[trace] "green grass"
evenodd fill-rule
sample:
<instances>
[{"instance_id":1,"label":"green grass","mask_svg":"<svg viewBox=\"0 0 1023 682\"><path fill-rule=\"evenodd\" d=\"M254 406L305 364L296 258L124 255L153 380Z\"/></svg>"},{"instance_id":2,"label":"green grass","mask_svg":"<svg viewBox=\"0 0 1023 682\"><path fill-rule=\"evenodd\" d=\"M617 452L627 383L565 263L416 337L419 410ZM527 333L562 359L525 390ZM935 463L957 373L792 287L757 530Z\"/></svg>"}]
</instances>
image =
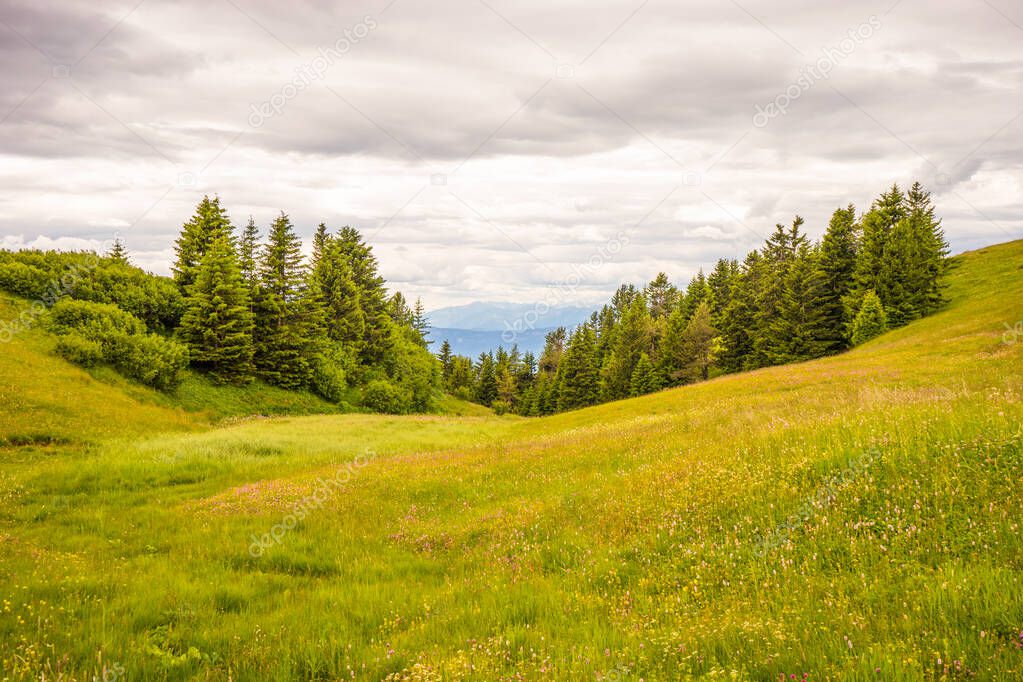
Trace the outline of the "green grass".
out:
<instances>
[{"instance_id":1,"label":"green grass","mask_svg":"<svg viewBox=\"0 0 1023 682\"><path fill-rule=\"evenodd\" d=\"M502 418L452 405L462 416L397 417L342 415L240 419L210 427L208 417L129 396L120 388L52 360L32 345L45 339L17 339L5 352L35 364L36 373L2 359L3 434L42 432L74 442L12 446L0 451L0 659L7 678L86 679L123 670L127 679L569 679L666 680L688 678L777 680L781 674L820 680L1010 679L1023 675L1023 484L1023 339L1005 335L1023 316L1023 241L962 255L951 277L948 309L835 358L719 378L702 384L538 420Z\"/></svg>"}]
</instances>

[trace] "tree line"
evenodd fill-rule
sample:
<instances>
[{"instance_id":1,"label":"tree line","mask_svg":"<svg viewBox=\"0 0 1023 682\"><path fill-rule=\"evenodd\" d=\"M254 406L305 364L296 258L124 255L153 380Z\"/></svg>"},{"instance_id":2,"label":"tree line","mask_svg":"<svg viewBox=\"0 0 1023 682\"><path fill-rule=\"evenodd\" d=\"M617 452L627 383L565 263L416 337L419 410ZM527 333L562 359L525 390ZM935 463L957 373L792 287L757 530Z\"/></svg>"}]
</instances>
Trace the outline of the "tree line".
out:
<instances>
[{"instance_id":1,"label":"tree line","mask_svg":"<svg viewBox=\"0 0 1023 682\"><path fill-rule=\"evenodd\" d=\"M164 390L173 390L188 365L222 384L246 384L256 379L287 389L313 391L329 401L397 413L429 410L440 391L439 364L427 348L425 315L420 301L411 307L399 292L389 296L371 248L356 229L346 226L332 233L322 222L315 231L311 256L307 259L289 216L282 212L262 235L252 219L239 232L216 197L204 197L176 240L172 278L157 277L132 266L119 240L104 258L89 253L11 252L0 253L0 288L37 300L74 265L80 274L66 283L48 314L50 330L58 336L57 352L80 365L107 364L136 379Z\"/></svg>"},{"instance_id":2,"label":"tree line","mask_svg":"<svg viewBox=\"0 0 1023 682\"><path fill-rule=\"evenodd\" d=\"M790 225L778 224L761 248L750 252L743 260L720 259L708 276L701 270L684 289L676 288L662 272L643 288L623 284L607 304L571 332L562 327L548 333L541 356L501 348L473 359L454 355L446 341L439 350L444 387L456 395L496 409L531 416L546 415L703 380L712 376L811 359L840 352L935 311L944 303L942 278L948 266L948 246L928 192L917 182L907 192L894 185L874 201L868 211L858 216L853 204L835 211L820 241L812 242L803 231L804 221L797 215Z\"/></svg>"}]
</instances>

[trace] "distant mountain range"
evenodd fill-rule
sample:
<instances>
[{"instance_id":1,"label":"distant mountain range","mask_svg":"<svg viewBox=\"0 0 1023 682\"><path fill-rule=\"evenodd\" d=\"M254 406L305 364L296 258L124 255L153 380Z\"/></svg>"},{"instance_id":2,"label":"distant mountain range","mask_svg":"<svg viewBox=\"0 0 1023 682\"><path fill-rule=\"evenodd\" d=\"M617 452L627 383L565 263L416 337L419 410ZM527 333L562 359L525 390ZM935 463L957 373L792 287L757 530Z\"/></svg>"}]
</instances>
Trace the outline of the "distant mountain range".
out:
<instances>
[{"instance_id":1,"label":"distant mountain range","mask_svg":"<svg viewBox=\"0 0 1023 682\"><path fill-rule=\"evenodd\" d=\"M475 358L482 352L494 351L499 345L509 349L515 343L522 352L531 351L537 355L542 351L547 332L560 326L572 328L589 318L594 308L579 306L564 306L552 307L540 316L536 304L474 302L464 305L443 308L427 313L431 326L429 337L434 343L430 348L436 353L444 339L449 342L454 353Z\"/></svg>"}]
</instances>

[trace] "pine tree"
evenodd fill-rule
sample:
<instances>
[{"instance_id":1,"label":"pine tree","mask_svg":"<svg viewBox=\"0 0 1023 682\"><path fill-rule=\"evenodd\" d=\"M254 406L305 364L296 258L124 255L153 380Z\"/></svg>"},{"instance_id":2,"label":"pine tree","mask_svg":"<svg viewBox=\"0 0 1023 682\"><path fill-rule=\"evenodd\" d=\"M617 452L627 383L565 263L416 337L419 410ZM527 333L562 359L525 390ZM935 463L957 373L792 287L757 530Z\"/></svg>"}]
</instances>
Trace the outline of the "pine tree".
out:
<instances>
[{"instance_id":1,"label":"pine tree","mask_svg":"<svg viewBox=\"0 0 1023 682\"><path fill-rule=\"evenodd\" d=\"M637 296L623 315L615 332L611 350L602 369L601 396L603 400L614 400L629 396L631 377L641 355L652 351L653 327L643 296Z\"/></svg>"},{"instance_id":2,"label":"pine tree","mask_svg":"<svg viewBox=\"0 0 1023 682\"><path fill-rule=\"evenodd\" d=\"M445 386L450 388L449 383L452 367L452 350L449 342L446 338L442 343L438 355L438 359L440 360L442 369L442 378Z\"/></svg>"},{"instance_id":3,"label":"pine tree","mask_svg":"<svg viewBox=\"0 0 1023 682\"><path fill-rule=\"evenodd\" d=\"M732 287L739 272L739 265L737 261L726 259L718 259L714 269L707 278L707 283L711 312L712 323L716 326L720 326L724 316L724 312L731 301L731 295Z\"/></svg>"},{"instance_id":4,"label":"pine tree","mask_svg":"<svg viewBox=\"0 0 1023 682\"><path fill-rule=\"evenodd\" d=\"M474 398L475 402L487 406L491 406L498 394L498 387L494 359L492 355L488 353L481 353L478 359L478 363L476 373L476 381L474 391Z\"/></svg>"},{"instance_id":5,"label":"pine tree","mask_svg":"<svg viewBox=\"0 0 1023 682\"><path fill-rule=\"evenodd\" d=\"M785 280L781 302L778 307L778 315L767 332L771 338L771 364L780 364L820 357L826 354L832 341L832 331L825 316L824 302L826 294L824 274L820 267L817 253L803 243L789 267Z\"/></svg>"},{"instance_id":6,"label":"pine tree","mask_svg":"<svg viewBox=\"0 0 1023 682\"><path fill-rule=\"evenodd\" d=\"M868 290L873 290L885 305L893 284L886 279L893 273L893 267L897 267L891 257L890 240L893 229L906 216L905 197L896 184L891 189L880 196L861 220L862 235L858 251L851 290L845 301L847 319L852 319L861 306L862 299Z\"/></svg>"},{"instance_id":7,"label":"pine tree","mask_svg":"<svg viewBox=\"0 0 1023 682\"><path fill-rule=\"evenodd\" d=\"M308 288L300 243L287 215L282 213L271 226L260 263L260 294L257 306L257 323L255 333L255 360L258 372L267 382L286 388L301 388L308 385L320 343L314 329L318 316L317 305Z\"/></svg>"},{"instance_id":8,"label":"pine tree","mask_svg":"<svg viewBox=\"0 0 1023 682\"><path fill-rule=\"evenodd\" d=\"M559 391L557 409L562 411L575 409L595 404L599 397L599 368L596 362L596 337L592 327L587 324L579 327L569 340L566 351L558 369L558 377Z\"/></svg>"},{"instance_id":9,"label":"pine tree","mask_svg":"<svg viewBox=\"0 0 1023 682\"><path fill-rule=\"evenodd\" d=\"M657 353L659 373L667 386L679 385L684 382L684 369L687 364L686 349L684 339L684 334L688 323L681 309L677 308L668 319Z\"/></svg>"},{"instance_id":10,"label":"pine tree","mask_svg":"<svg viewBox=\"0 0 1023 682\"><path fill-rule=\"evenodd\" d=\"M917 245L913 266L913 273L910 280L916 309L924 316L937 310L945 301L943 277L947 271L949 250L941 225L941 220L936 218L930 195L919 182L915 182L907 194L908 219L914 241Z\"/></svg>"},{"instance_id":11,"label":"pine tree","mask_svg":"<svg viewBox=\"0 0 1023 682\"><path fill-rule=\"evenodd\" d=\"M434 342L428 339L429 331L430 327L421 298L417 298L412 311L412 317L411 326L417 333L423 347L427 347Z\"/></svg>"},{"instance_id":12,"label":"pine tree","mask_svg":"<svg viewBox=\"0 0 1023 682\"><path fill-rule=\"evenodd\" d=\"M710 295L710 291L702 269L700 269L695 277L692 278L686 289L685 293L681 299L680 304L683 315L687 321L692 316L701 303L708 299Z\"/></svg>"},{"instance_id":13,"label":"pine tree","mask_svg":"<svg viewBox=\"0 0 1023 682\"><path fill-rule=\"evenodd\" d=\"M654 392L661 388L661 383L655 368L648 355L644 352L640 356L630 378L630 396L639 396Z\"/></svg>"},{"instance_id":14,"label":"pine tree","mask_svg":"<svg viewBox=\"0 0 1023 682\"><path fill-rule=\"evenodd\" d=\"M850 340L854 346L859 345L883 333L888 327L886 313L880 299L871 289L863 297L861 306L850 327Z\"/></svg>"},{"instance_id":15,"label":"pine tree","mask_svg":"<svg viewBox=\"0 0 1023 682\"><path fill-rule=\"evenodd\" d=\"M334 239L343 255L347 259L358 294L359 304L364 326L363 337L359 346L359 352L363 363L369 366L382 363L392 351L390 329L393 323L387 310L387 299L383 279L378 272L378 264L370 246L366 244L358 230L347 226L342 228Z\"/></svg>"},{"instance_id":16,"label":"pine tree","mask_svg":"<svg viewBox=\"0 0 1023 682\"><path fill-rule=\"evenodd\" d=\"M682 355L684 359L681 370L682 381L689 382L708 379L710 368L715 359L716 345L715 341L717 334L711 323L711 316L709 303L705 301L698 307L689 321L682 336Z\"/></svg>"},{"instance_id":17,"label":"pine tree","mask_svg":"<svg viewBox=\"0 0 1023 682\"><path fill-rule=\"evenodd\" d=\"M729 303L722 314L721 333L722 348L719 357L719 364L725 372L736 372L750 368L755 332L756 300L765 268L763 261L758 251L754 250L746 256L740 272L734 279Z\"/></svg>"},{"instance_id":18,"label":"pine tree","mask_svg":"<svg viewBox=\"0 0 1023 682\"><path fill-rule=\"evenodd\" d=\"M328 338L357 354L364 344L366 320L361 305L361 295L345 252L336 240L329 237L325 243L319 259L312 271L311 280L315 282L317 295L323 308L326 333Z\"/></svg>"},{"instance_id":19,"label":"pine tree","mask_svg":"<svg viewBox=\"0 0 1023 682\"><path fill-rule=\"evenodd\" d=\"M211 244L195 272L195 281L189 286L186 307L178 333L183 342L188 346L192 364L208 373L219 383L246 383L252 379L253 342L252 338L253 320L247 288L243 282L234 249L227 237L222 235Z\"/></svg>"},{"instance_id":20,"label":"pine tree","mask_svg":"<svg viewBox=\"0 0 1023 682\"><path fill-rule=\"evenodd\" d=\"M310 268L314 270L322 257L328 241L330 238L327 227L322 221L318 226L313 238L313 248L310 263Z\"/></svg>"},{"instance_id":21,"label":"pine tree","mask_svg":"<svg viewBox=\"0 0 1023 682\"><path fill-rule=\"evenodd\" d=\"M823 277L824 292L820 304L824 323L828 331L827 336L824 340L826 344L826 352L836 352L848 347L846 332L849 320L845 304L852 288L857 255L857 227L854 207L851 203L847 208L835 210L821 243L820 266Z\"/></svg>"},{"instance_id":22,"label":"pine tree","mask_svg":"<svg viewBox=\"0 0 1023 682\"><path fill-rule=\"evenodd\" d=\"M679 291L671 283L665 273L661 272L646 287L644 291L651 317L656 320L668 316L678 303Z\"/></svg>"},{"instance_id":23,"label":"pine tree","mask_svg":"<svg viewBox=\"0 0 1023 682\"><path fill-rule=\"evenodd\" d=\"M745 363L745 369L751 369L775 364L781 352L778 335L772 332L773 326L780 315L788 275L797 254L809 242L800 230L804 222L802 217L797 215L788 229L779 223L763 248L762 272L755 296L755 310L751 332L752 350Z\"/></svg>"},{"instance_id":24,"label":"pine tree","mask_svg":"<svg viewBox=\"0 0 1023 682\"><path fill-rule=\"evenodd\" d=\"M239 247L239 265L242 278L248 287L251 296L255 294L259 280L258 270L259 242L259 232L251 215L242 234Z\"/></svg>"},{"instance_id":25,"label":"pine tree","mask_svg":"<svg viewBox=\"0 0 1023 682\"><path fill-rule=\"evenodd\" d=\"M212 243L222 237L233 239L233 228L225 210L220 205L218 196L211 199L206 195L198 204L195 215L184 225L175 246L176 259L172 268L174 277L182 291L187 293L187 287L195 280L195 270Z\"/></svg>"},{"instance_id":26,"label":"pine tree","mask_svg":"<svg viewBox=\"0 0 1023 682\"><path fill-rule=\"evenodd\" d=\"M130 264L127 251L122 240L118 237L114 241L112 246L106 255L110 259L115 263L122 265L128 265Z\"/></svg>"}]
</instances>

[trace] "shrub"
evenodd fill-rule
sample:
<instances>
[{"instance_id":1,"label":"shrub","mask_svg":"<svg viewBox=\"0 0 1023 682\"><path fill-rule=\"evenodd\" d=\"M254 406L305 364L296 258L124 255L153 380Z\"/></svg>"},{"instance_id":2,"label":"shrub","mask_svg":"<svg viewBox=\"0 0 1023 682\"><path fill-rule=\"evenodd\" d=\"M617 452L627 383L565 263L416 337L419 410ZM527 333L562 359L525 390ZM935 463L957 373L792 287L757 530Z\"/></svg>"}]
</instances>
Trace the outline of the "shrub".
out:
<instances>
[{"instance_id":1,"label":"shrub","mask_svg":"<svg viewBox=\"0 0 1023 682\"><path fill-rule=\"evenodd\" d=\"M494 411L496 415L503 415L511 411L512 406L509 402L502 400L495 400L491 406Z\"/></svg>"},{"instance_id":2,"label":"shrub","mask_svg":"<svg viewBox=\"0 0 1023 682\"><path fill-rule=\"evenodd\" d=\"M403 414L408 412L410 407L410 397L408 392L385 380L377 379L368 383L363 391L363 405L377 412L393 414Z\"/></svg>"},{"instance_id":3,"label":"shrub","mask_svg":"<svg viewBox=\"0 0 1023 682\"><path fill-rule=\"evenodd\" d=\"M103 342L105 360L115 367L121 374L162 391L171 390L179 385L182 377L181 373L188 367L188 352L186 347L172 340L153 334L131 335L117 333L109 335Z\"/></svg>"},{"instance_id":4,"label":"shrub","mask_svg":"<svg viewBox=\"0 0 1023 682\"><path fill-rule=\"evenodd\" d=\"M0 264L0 288L18 296L31 299L45 299L53 294L49 292L53 283L52 279L45 270L5 258Z\"/></svg>"},{"instance_id":5,"label":"shrub","mask_svg":"<svg viewBox=\"0 0 1023 682\"><path fill-rule=\"evenodd\" d=\"M66 334L72 332L77 332L86 337L95 340L100 340L107 335L116 333L132 335L145 333L146 328L143 322L132 315L111 304L98 303L65 299L57 302L50 311L49 324L51 331L57 334Z\"/></svg>"},{"instance_id":6,"label":"shrub","mask_svg":"<svg viewBox=\"0 0 1023 682\"><path fill-rule=\"evenodd\" d=\"M312 382L314 391L319 395L330 402L337 403L341 402L348 386L345 371L341 361L337 358L325 354L317 356L314 361Z\"/></svg>"},{"instance_id":7,"label":"shrub","mask_svg":"<svg viewBox=\"0 0 1023 682\"><path fill-rule=\"evenodd\" d=\"M69 362L86 367L91 367L104 361L103 345L98 342L85 337L75 331L57 338L56 353Z\"/></svg>"}]
</instances>

